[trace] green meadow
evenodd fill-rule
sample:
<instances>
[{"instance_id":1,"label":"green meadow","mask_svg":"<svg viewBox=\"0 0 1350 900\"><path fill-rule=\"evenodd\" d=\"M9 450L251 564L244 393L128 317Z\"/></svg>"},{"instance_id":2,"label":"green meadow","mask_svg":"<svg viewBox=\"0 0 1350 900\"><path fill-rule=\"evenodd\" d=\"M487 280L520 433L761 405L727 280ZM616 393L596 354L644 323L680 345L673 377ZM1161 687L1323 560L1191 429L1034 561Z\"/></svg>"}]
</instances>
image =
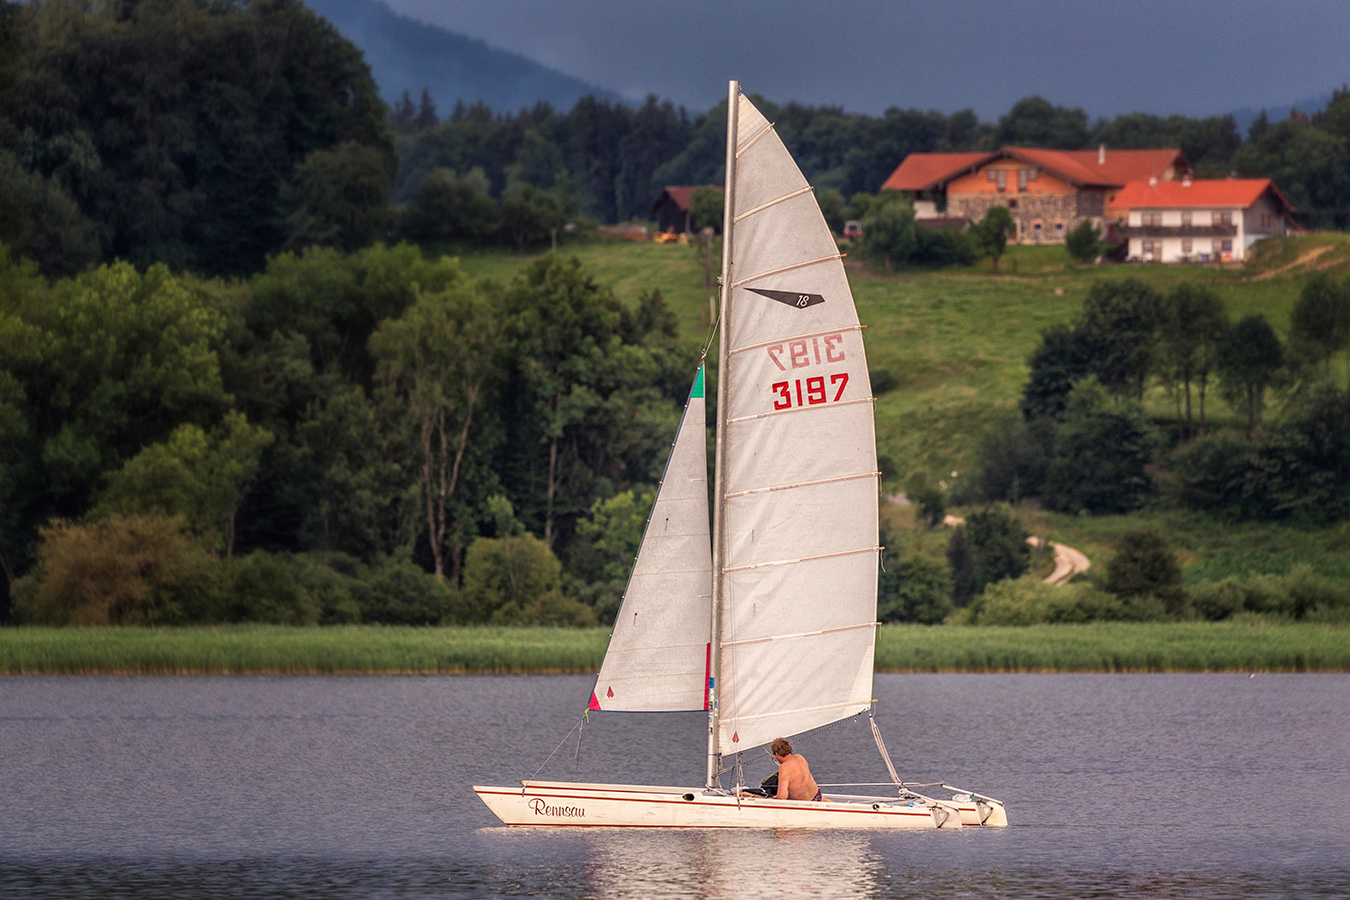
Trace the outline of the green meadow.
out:
<instances>
[{"instance_id":1,"label":"green meadow","mask_svg":"<svg viewBox=\"0 0 1350 900\"><path fill-rule=\"evenodd\" d=\"M240 626L163 629L121 628L13 628L0 630L0 675L346 674L593 673L598 669L608 637L606 629L456 627L436 628L353 626L317 628ZM1022 627L882 626L875 647L877 672L1289 672L1350 670L1350 625L1249 621L1218 623L1106 623Z\"/></svg>"}]
</instances>

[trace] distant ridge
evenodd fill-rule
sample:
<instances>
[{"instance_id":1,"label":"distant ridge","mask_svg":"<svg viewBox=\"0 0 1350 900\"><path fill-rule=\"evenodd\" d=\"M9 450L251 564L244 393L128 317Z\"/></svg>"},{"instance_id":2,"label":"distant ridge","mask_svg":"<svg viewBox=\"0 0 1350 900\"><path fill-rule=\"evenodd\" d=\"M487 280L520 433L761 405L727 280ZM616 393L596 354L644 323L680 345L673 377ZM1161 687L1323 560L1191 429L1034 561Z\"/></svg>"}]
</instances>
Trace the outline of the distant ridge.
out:
<instances>
[{"instance_id":1,"label":"distant ridge","mask_svg":"<svg viewBox=\"0 0 1350 900\"><path fill-rule=\"evenodd\" d=\"M424 87L428 89L440 115L447 116L459 99L470 105L479 100L497 112L514 112L542 101L561 111L568 111L581 96L593 95L601 99L630 104L633 100L584 82L510 52L496 49L483 42L396 13L380 0L305 0L308 6L331 23L362 50L384 99L392 104L407 91L416 104Z\"/></svg>"}]
</instances>

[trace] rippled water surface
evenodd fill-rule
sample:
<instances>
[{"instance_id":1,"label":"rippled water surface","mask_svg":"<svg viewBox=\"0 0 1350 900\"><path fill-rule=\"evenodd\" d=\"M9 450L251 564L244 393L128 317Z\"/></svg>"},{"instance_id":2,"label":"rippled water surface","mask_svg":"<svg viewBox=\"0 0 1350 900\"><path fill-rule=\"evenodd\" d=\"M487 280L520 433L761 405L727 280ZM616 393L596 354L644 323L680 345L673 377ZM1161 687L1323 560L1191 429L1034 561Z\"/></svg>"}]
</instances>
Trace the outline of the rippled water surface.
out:
<instances>
[{"instance_id":1,"label":"rippled water surface","mask_svg":"<svg viewBox=\"0 0 1350 900\"><path fill-rule=\"evenodd\" d=\"M380 677L0 678L0 897L366 898L538 896L552 897L1350 897L1350 678L1346 675L878 675L878 718L902 776L913 781L943 779L1007 801L1011 827L911 833L502 828L469 789L472 783L510 784L530 775L558 747L539 777L698 785L703 778L703 714L593 715L578 745L573 731L593 683L585 677ZM881 781L885 774L864 719L799 743L820 782ZM746 767L755 781L772 770L762 760Z\"/></svg>"}]
</instances>

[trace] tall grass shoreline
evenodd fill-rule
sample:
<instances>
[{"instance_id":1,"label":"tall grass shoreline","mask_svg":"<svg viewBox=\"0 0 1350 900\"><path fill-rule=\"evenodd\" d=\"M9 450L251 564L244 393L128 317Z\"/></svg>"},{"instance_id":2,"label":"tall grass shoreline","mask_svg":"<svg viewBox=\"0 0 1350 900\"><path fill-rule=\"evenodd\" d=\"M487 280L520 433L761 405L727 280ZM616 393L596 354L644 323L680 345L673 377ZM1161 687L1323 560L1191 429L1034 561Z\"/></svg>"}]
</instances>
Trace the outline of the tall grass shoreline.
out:
<instances>
[{"instance_id":1,"label":"tall grass shoreline","mask_svg":"<svg viewBox=\"0 0 1350 900\"><path fill-rule=\"evenodd\" d=\"M411 628L365 626L294 628L271 626L156 628L0 628L0 675L458 674L594 673L598 668L608 639L607 629L502 628L498 627ZM1019 627L883 626L877 634L876 665L877 672L1350 672L1350 625L1250 621L1213 623L1105 623Z\"/></svg>"}]
</instances>

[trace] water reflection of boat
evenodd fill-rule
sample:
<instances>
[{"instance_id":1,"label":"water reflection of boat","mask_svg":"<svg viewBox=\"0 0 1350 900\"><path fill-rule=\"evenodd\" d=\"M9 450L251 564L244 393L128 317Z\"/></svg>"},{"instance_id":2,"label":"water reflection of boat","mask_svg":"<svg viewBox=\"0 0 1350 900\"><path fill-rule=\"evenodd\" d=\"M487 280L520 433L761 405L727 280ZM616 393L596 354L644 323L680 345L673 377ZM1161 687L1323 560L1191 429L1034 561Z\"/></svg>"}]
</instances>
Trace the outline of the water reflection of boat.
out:
<instances>
[{"instance_id":1,"label":"water reflection of boat","mask_svg":"<svg viewBox=\"0 0 1350 900\"><path fill-rule=\"evenodd\" d=\"M872 857L871 838L865 833L795 829L737 830L706 830L695 833L604 831L588 835L586 870L589 890L599 897L648 897L697 896L706 900L738 900L742 898L864 898L876 895L878 866L868 864Z\"/></svg>"},{"instance_id":2,"label":"water reflection of boat","mask_svg":"<svg viewBox=\"0 0 1350 900\"><path fill-rule=\"evenodd\" d=\"M713 517L709 528L703 370L699 369L592 696L589 709L625 712L708 711L707 777L703 788L526 781L519 787L474 786L484 804L509 825L664 827L930 828L1008 824L1002 802L966 792L938 800L900 782L873 720L871 728L892 780L881 795L829 795L824 802L742 796L742 756L780 736L805 734L871 712L876 613L879 484L870 382L860 324L837 245L804 177L770 124L733 82L729 93Z\"/></svg>"}]
</instances>

